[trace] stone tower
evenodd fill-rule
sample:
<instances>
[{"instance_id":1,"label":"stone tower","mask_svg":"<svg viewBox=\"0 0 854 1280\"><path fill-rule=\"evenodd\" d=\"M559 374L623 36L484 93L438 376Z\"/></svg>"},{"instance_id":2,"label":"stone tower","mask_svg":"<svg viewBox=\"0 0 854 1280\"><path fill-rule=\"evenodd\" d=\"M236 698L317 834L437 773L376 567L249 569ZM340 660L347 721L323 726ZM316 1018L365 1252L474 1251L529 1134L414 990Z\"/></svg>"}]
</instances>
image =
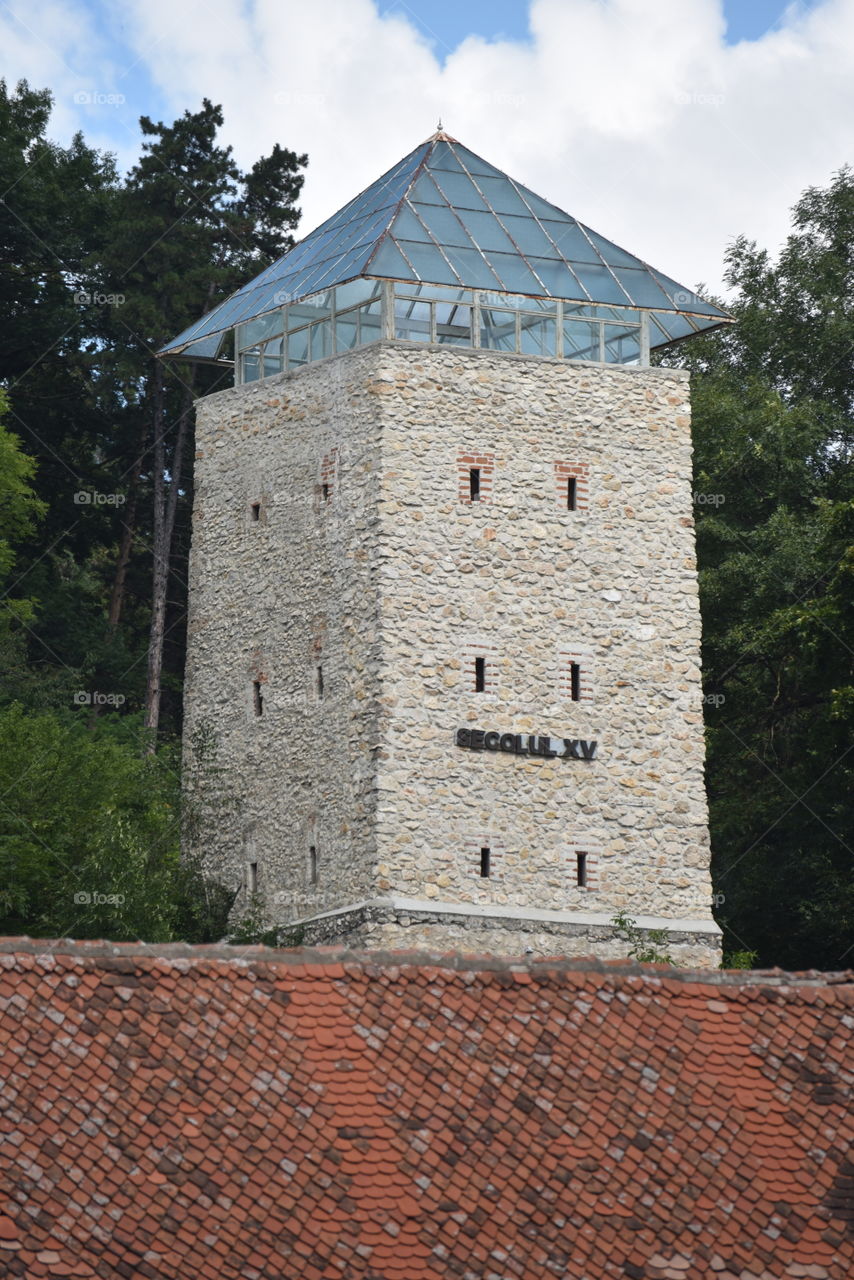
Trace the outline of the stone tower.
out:
<instances>
[{"instance_id":1,"label":"stone tower","mask_svg":"<svg viewBox=\"0 0 854 1280\"><path fill-rule=\"evenodd\" d=\"M213 873L239 891L235 912L255 909L293 941L514 953L626 954L612 921L623 910L642 927L667 929L672 957L695 966L718 963L720 935L711 913L687 374L649 366L649 350L725 322L723 313L537 196L441 132L423 144L273 266L171 344L164 354L215 360L233 330L237 385L199 402L186 705L186 773L197 820L191 837Z\"/></svg>"}]
</instances>

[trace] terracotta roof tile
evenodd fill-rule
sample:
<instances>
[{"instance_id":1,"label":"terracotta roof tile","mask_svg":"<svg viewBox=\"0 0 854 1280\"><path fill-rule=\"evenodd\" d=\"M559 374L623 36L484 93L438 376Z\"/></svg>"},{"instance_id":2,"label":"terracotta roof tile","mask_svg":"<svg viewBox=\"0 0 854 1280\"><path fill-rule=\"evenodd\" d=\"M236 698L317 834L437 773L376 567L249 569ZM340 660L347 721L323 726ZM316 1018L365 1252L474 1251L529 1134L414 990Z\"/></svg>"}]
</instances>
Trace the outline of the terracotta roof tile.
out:
<instances>
[{"instance_id":1,"label":"terracotta roof tile","mask_svg":"<svg viewBox=\"0 0 854 1280\"><path fill-rule=\"evenodd\" d=\"M852 975L704 974L592 960L531 962L415 954L363 955L331 949L295 952L11 941L0 943L0 1070L6 1086L0 1120L0 1167L7 1196L0 1224L0 1273L16 1277L195 1276L202 1280L268 1280L272 1276L417 1280L473 1276L688 1280L703 1274L733 1280L841 1280L854 1272L854 1173L850 1103Z\"/></svg>"}]
</instances>

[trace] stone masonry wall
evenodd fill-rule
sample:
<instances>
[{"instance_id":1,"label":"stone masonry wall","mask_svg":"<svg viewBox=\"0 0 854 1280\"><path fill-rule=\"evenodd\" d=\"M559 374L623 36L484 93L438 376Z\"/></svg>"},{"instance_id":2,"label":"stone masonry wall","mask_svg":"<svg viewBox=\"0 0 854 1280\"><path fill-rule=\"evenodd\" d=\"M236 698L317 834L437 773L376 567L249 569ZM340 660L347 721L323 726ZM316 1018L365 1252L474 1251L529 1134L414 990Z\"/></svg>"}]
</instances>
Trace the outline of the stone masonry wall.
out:
<instances>
[{"instance_id":1,"label":"stone masonry wall","mask_svg":"<svg viewBox=\"0 0 854 1280\"><path fill-rule=\"evenodd\" d=\"M366 896L373 861L374 751L377 741L379 639L376 614L376 509L380 427L374 394L368 388L377 353L365 349L291 377L281 376L209 397L198 404L196 486L190 578L190 613L186 697L185 772L199 823L187 842L203 855L210 870L240 892L235 914L246 911L251 863L257 867L257 888L269 919L289 919ZM262 714L257 716L254 684L260 685ZM316 883L312 883L311 850L315 849Z\"/></svg>"},{"instance_id":2,"label":"stone masonry wall","mask_svg":"<svg viewBox=\"0 0 854 1280\"><path fill-rule=\"evenodd\" d=\"M690 427L686 375L668 370L591 366L477 351L383 343L207 399L199 405L199 460L192 564L187 743L210 731L219 744L218 764L202 769L206 816L194 841L224 878L241 883L254 862L269 919L284 923L374 897L598 914L605 924L617 910L706 923L709 963L717 942L711 918L699 664L700 626L693 545ZM594 760L532 757L455 746L458 728L596 743ZM449 946L518 950L522 934L465 930L439 929ZM437 945L436 927L365 926L382 944ZM471 502L463 471L468 458L483 459L480 498ZM565 507L565 476L580 476L575 512ZM485 660L484 691L475 692L476 657ZM587 852L587 885L578 885L578 852ZM318 853L318 883L311 885L307 850ZM578 667L580 701L571 700L573 661ZM255 716L253 684L263 691L263 716ZM484 847L491 849L489 877L479 874Z\"/></svg>"},{"instance_id":3,"label":"stone masonry wall","mask_svg":"<svg viewBox=\"0 0 854 1280\"><path fill-rule=\"evenodd\" d=\"M379 389L383 402L380 562L384 717L379 779L377 888L422 899L651 914L711 920L699 659L700 628L693 537L688 376L669 370L589 366L460 350L421 351L399 346L385 349ZM525 758L499 751L467 751L453 745L457 726L598 741L595 761ZM459 458L495 458L487 501L466 502L459 483ZM554 499L557 462L587 476L586 510L569 511ZM598 889L576 884L575 849L597 849ZM565 671L569 654L581 665L581 701L570 701ZM479 876L477 854L482 845L501 848L492 877ZM487 654L486 690L475 693L472 653Z\"/></svg>"}]
</instances>

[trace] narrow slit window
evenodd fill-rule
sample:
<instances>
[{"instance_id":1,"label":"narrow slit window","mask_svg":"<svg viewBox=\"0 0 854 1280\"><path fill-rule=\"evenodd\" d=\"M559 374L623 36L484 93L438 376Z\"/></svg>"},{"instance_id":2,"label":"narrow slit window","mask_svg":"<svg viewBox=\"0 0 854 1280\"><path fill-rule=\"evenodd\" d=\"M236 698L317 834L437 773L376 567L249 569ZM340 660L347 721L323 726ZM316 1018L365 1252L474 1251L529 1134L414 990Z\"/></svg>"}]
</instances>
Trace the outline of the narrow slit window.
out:
<instances>
[{"instance_id":1,"label":"narrow slit window","mask_svg":"<svg viewBox=\"0 0 854 1280\"><path fill-rule=\"evenodd\" d=\"M567 510L574 512L577 510L577 477L569 477L567 481Z\"/></svg>"},{"instance_id":2,"label":"narrow slit window","mask_svg":"<svg viewBox=\"0 0 854 1280\"><path fill-rule=\"evenodd\" d=\"M570 665L570 674L571 696L572 701L580 701L581 676L580 665L573 661Z\"/></svg>"},{"instance_id":3,"label":"narrow slit window","mask_svg":"<svg viewBox=\"0 0 854 1280\"><path fill-rule=\"evenodd\" d=\"M479 501L481 488L481 472L480 468L471 468L469 471L469 479L470 501Z\"/></svg>"},{"instance_id":4,"label":"narrow slit window","mask_svg":"<svg viewBox=\"0 0 854 1280\"><path fill-rule=\"evenodd\" d=\"M252 522L256 522L260 521L261 506L261 502L253 502L250 509Z\"/></svg>"},{"instance_id":5,"label":"narrow slit window","mask_svg":"<svg viewBox=\"0 0 854 1280\"><path fill-rule=\"evenodd\" d=\"M321 495L324 502L328 502L331 495L331 488L328 482L324 482L321 486Z\"/></svg>"},{"instance_id":6,"label":"narrow slit window","mask_svg":"<svg viewBox=\"0 0 854 1280\"><path fill-rule=\"evenodd\" d=\"M259 717L263 715L263 701L262 686L260 681L253 681L253 702L255 715Z\"/></svg>"},{"instance_id":7,"label":"narrow slit window","mask_svg":"<svg viewBox=\"0 0 854 1280\"><path fill-rule=\"evenodd\" d=\"M486 679L486 661L484 657L475 657L475 692L481 692L485 691Z\"/></svg>"},{"instance_id":8,"label":"narrow slit window","mask_svg":"<svg viewBox=\"0 0 854 1280\"><path fill-rule=\"evenodd\" d=\"M309 883L313 885L318 883L318 865L317 850L315 845L309 846L308 873Z\"/></svg>"},{"instance_id":9,"label":"narrow slit window","mask_svg":"<svg viewBox=\"0 0 854 1280\"><path fill-rule=\"evenodd\" d=\"M576 877L577 885L583 888L587 886L588 879L587 864L587 858L588 856L586 852L578 852L576 855Z\"/></svg>"},{"instance_id":10,"label":"narrow slit window","mask_svg":"<svg viewBox=\"0 0 854 1280\"><path fill-rule=\"evenodd\" d=\"M491 851L489 847L482 847L480 851L480 876L487 879L491 874Z\"/></svg>"},{"instance_id":11,"label":"narrow slit window","mask_svg":"<svg viewBox=\"0 0 854 1280\"><path fill-rule=\"evenodd\" d=\"M256 895L258 886L258 869L257 862L252 862L248 864L247 873L247 890L249 895Z\"/></svg>"},{"instance_id":12,"label":"narrow slit window","mask_svg":"<svg viewBox=\"0 0 854 1280\"><path fill-rule=\"evenodd\" d=\"M323 666L318 664L316 671L316 686L318 699L323 699L324 693L324 681Z\"/></svg>"}]
</instances>

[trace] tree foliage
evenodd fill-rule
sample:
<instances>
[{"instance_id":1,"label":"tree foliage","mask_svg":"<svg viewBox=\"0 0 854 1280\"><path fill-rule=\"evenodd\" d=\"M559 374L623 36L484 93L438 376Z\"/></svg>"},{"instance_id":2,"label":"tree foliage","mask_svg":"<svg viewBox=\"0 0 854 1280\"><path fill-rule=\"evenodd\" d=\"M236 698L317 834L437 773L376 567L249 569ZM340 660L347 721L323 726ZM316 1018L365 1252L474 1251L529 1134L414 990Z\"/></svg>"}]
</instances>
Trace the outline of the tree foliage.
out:
<instances>
[{"instance_id":1,"label":"tree foliage","mask_svg":"<svg viewBox=\"0 0 854 1280\"><path fill-rule=\"evenodd\" d=\"M760 964L828 968L850 963L854 948L854 568L854 476L851 468L854 396L854 172L842 169L827 190L809 189L795 207L792 231L776 261L756 244L739 238L727 256L727 282L738 291L730 309L738 322L728 330L686 346L676 362L693 371L697 537L703 620L703 668L707 700L708 786L710 799L715 889L724 899L721 917L729 950L756 950Z\"/></svg>"}]
</instances>

